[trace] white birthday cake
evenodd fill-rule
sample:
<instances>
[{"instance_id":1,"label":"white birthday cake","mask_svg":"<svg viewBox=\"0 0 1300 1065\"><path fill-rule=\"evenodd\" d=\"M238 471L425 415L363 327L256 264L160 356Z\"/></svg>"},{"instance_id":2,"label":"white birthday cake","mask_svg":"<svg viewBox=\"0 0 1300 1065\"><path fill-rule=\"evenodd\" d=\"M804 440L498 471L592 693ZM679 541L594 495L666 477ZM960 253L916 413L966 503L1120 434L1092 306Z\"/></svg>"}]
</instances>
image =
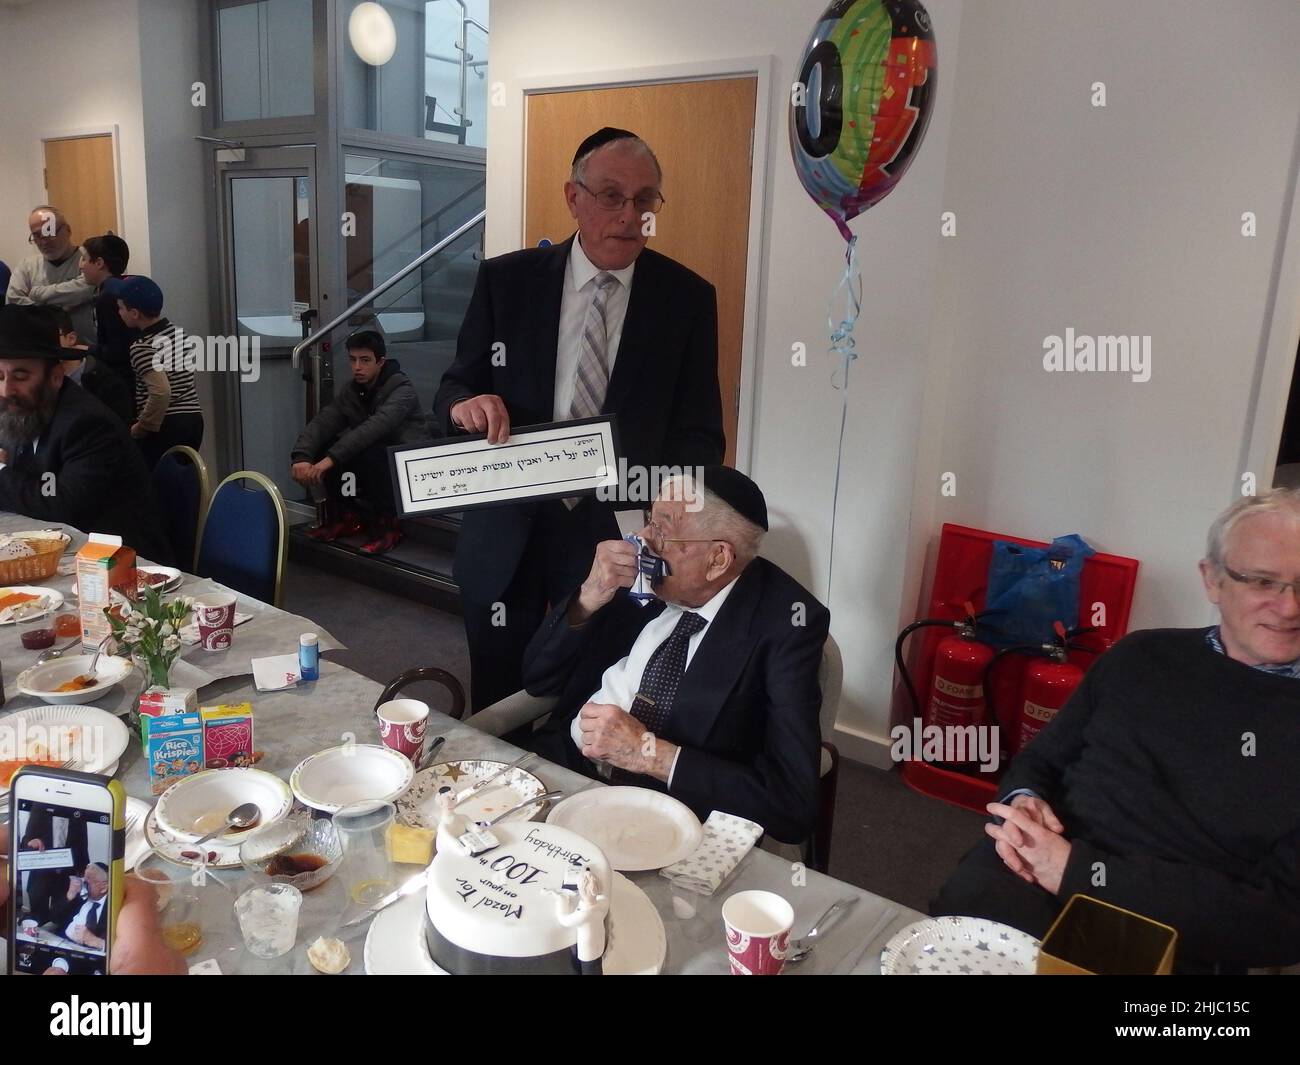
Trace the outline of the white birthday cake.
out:
<instances>
[{"instance_id":1,"label":"white birthday cake","mask_svg":"<svg viewBox=\"0 0 1300 1065\"><path fill-rule=\"evenodd\" d=\"M424 934L431 958L439 967L451 974L598 974L604 948L612 872L605 857L595 845L570 831L543 823L509 821L491 829L499 844L474 856L441 832L428 880Z\"/></svg>"}]
</instances>

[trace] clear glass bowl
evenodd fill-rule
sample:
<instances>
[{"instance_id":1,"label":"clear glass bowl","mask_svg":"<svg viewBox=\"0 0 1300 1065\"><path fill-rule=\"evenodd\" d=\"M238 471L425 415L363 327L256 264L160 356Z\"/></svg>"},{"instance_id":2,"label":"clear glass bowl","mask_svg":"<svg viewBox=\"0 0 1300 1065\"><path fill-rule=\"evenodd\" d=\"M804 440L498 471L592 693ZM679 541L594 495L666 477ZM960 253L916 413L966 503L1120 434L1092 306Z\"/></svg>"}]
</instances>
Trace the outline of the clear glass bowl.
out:
<instances>
[{"instance_id":1,"label":"clear glass bowl","mask_svg":"<svg viewBox=\"0 0 1300 1065\"><path fill-rule=\"evenodd\" d=\"M304 892L314 889L330 878L338 868L343 856L342 846L331 820L327 818L314 819L307 814L289 817L258 830L245 839L240 848L240 858L244 867L258 880L291 885ZM273 872L275 868L290 860L299 865L304 858L325 860L319 868L296 873Z\"/></svg>"}]
</instances>

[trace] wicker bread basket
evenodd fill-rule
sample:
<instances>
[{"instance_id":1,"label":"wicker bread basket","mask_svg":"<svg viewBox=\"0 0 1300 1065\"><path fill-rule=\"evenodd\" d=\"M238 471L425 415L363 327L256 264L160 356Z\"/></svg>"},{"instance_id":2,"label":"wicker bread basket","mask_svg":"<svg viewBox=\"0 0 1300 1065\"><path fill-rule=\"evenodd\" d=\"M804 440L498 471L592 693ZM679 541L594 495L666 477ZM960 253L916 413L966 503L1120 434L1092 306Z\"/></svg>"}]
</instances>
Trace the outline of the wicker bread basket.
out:
<instances>
[{"instance_id":1,"label":"wicker bread basket","mask_svg":"<svg viewBox=\"0 0 1300 1065\"><path fill-rule=\"evenodd\" d=\"M57 571L58 564L66 545L64 541L59 539L23 539L36 553L31 556L15 559L0 561L0 585L9 585L42 580L53 576Z\"/></svg>"}]
</instances>

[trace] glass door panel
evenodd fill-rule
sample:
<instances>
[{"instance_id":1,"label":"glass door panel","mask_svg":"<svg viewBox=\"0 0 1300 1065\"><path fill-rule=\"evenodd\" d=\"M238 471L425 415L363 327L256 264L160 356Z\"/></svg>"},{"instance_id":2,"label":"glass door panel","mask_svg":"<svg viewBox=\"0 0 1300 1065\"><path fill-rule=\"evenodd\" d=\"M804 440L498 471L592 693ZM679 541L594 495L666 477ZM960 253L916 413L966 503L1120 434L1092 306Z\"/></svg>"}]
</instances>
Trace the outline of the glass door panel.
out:
<instances>
[{"instance_id":1,"label":"glass door panel","mask_svg":"<svg viewBox=\"0 0 1300 1065\"><path fill-rule=\"evenodd\" d=\"M309 503L308 494L289 477L291 448L306 419L308 393L302 370L292 367L291 350L303 337L299 314L318 305L313 232L313 152L309 149L250 149L243 164L225 164L223 179L227 275L226 321L242 344L256 348L258 373L241 379L238 388L239 435L243 468L260 471L275 481L288 501Z\"/></svg>"}]
</instances>

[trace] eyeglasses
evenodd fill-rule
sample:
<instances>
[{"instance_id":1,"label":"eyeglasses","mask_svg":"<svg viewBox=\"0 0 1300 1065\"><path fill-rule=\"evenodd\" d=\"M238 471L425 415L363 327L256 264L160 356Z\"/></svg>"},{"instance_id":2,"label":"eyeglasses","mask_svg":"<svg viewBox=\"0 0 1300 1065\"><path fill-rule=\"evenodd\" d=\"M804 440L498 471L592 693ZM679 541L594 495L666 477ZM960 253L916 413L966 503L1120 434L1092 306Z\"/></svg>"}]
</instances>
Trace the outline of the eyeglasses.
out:
<instances>
[{"instance_id":1,"label":"eyeglasses","mask_svg":"<svg viewBox=\"0 0 1300 1065\"><path fill-rule=\"evenodd\" d=\"M38 241L54 239L57 234L68 227L66 223L56 227L55 233L51 234L41 231L29 233L27 240L28 244L36 244Z\"/></svg>"},{"instance_id":2,"label":"eyeglasses","mask_svg":"<svg viewBox=\"0 0 1300 1065\"><path fill-rule=\"evenodd\" d=\"M643 510L643 526L651 531L656 541L662 543L676 542L681 543L714 543L719 542L726 543L729 542L715 538L709 539L693 539L670 537L666 536L663 529L654 519L651 510Z\"/></svg>"},{"instance_id":3,"label":"eyeglasses","mask_svg":"<svg viewBox=\"0 0 1300 1065\"><path fill-rule=\"evenodd\" d=\"M632 202L639 213L648 213L657 214L666 202L659 193L641 194L634 197L624 197L616 190L607 190L597 193L582 182L575 183L592 195L599 207L609 211L621 211L626 203Z\"/></svg>"},{"instance_id":4,"label":"eyeglasses","mask_svg":"<svg viewBox=\"0 0 1300 1065\"><path fill-rule=\"evenodd\" d=\"M1272 597L1279 595L1285 590L1289 588L1300 601L1300 581L1294 582L1289 582L1256 575L1249 575L1240 573L1223 564L1222 569L1233 580L1244 585L1250 590L1262 596Z\"/></svg>"}]
</instances>

